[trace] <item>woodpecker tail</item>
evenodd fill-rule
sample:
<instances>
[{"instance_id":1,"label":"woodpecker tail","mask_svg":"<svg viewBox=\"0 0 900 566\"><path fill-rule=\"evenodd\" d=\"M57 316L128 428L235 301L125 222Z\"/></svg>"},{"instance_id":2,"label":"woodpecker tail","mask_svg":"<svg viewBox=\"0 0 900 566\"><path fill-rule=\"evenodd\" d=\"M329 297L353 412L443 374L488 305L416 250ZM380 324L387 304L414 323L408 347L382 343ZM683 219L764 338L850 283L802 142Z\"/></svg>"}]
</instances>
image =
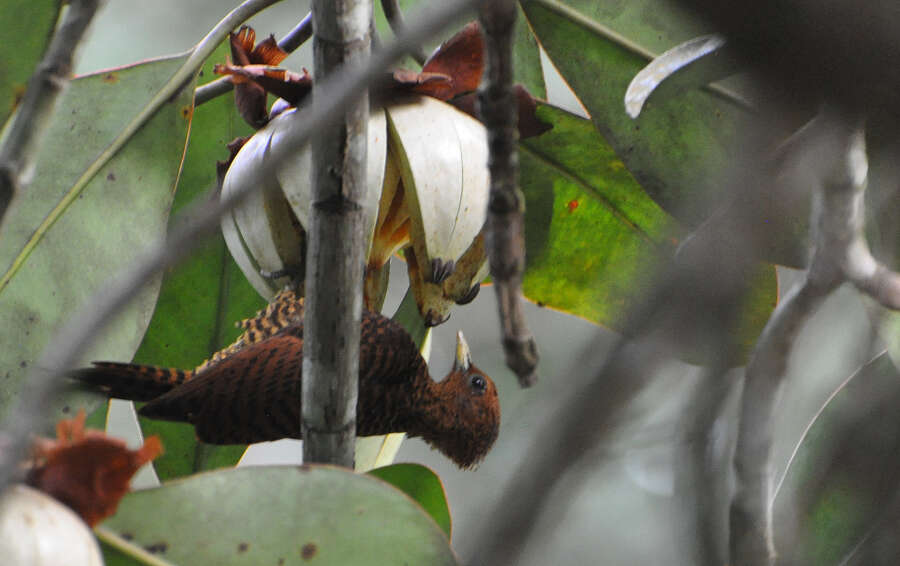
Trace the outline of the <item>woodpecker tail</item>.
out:
<instances>
[{"instance_id":1,"label":"woodpecker tail","mask_svg":"<svg viewBox=\"0 0 900 566\"><path fill-rule=\"evenodd\" d=\"M94 367L80 369L70 373L69 377L88 384L112 397L137 401L148 401L166 393L175 387L182 384L192 376L192 372L171 368L165 368L125 363L107 362L94 362Z\"/></svg>"}]
</instances>

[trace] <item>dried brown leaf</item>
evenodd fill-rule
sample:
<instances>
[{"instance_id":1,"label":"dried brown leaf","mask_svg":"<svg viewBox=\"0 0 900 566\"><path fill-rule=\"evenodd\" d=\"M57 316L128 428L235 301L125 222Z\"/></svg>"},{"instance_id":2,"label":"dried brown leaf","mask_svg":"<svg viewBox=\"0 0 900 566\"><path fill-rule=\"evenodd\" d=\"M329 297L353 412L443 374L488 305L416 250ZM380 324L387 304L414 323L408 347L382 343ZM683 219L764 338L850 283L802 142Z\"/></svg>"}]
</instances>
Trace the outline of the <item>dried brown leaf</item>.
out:
<instances>
[{"instance_id":1,"label":"dried brown leaf","mask_svg":"<svg viewBox=\"0 0 900 566\"><path fill-rule=\"evenodd\" d=\"M39 439L34 444L34 466L28 474L27 483L66 504L82 517L88 525L92 526L114 513L120 499L127 493L131 477L141 466L157 457L163 451L161 441L155 436L148 438L140 449L133 451L128 449L125 441L107 436L104 432L84 429L85 415L83 410L72 420L61 420L57 425L57 440Z\"/></svg>"}]
</instances>

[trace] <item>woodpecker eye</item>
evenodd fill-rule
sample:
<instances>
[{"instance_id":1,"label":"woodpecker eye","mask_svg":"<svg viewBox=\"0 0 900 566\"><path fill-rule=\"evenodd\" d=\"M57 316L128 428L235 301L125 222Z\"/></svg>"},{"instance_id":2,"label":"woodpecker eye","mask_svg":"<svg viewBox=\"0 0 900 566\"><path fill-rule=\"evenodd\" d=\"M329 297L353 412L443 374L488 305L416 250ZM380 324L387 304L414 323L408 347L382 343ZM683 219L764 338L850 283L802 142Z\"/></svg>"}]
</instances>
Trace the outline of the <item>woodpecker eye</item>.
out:
<instances>
[{"instance_id":1,"label":"woodpecker eye","mask_svg":"<svg viewBox=\"0 0 900 566\"><path fill-rule=\"evenodd\" d=\"M474 392L478 394L483 393L486 389L486 381L484 376L478 374L474 374L470 379L470 385Z\"/></svg>"}]
</instances>

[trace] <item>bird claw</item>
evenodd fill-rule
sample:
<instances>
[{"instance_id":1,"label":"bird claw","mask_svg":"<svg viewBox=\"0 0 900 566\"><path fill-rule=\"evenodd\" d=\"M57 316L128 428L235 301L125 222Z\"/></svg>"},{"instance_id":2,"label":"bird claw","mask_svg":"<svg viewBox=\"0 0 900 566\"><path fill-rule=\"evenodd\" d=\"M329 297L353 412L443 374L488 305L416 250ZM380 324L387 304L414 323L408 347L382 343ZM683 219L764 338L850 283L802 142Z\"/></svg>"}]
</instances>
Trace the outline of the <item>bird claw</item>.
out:
<instances>
[{"instance_id":1,"label":"bird claw","mask_svg":"<svg viewBox=\"0 0 900 566\"><path fill-rule=\"evenodd\" d=\"M479 293L481 284L476 282L467 292L467 293L454 302L459 305L465 305L470 303L476 298Z\"/></svg>"},{"instance_id":2,"label":"bird claw","mask_svg":"<svg viewBox=\"0 0 900 566\"><path fill-rule=\"evenodd\" d=\"M290 266L286 266L278 270L270 271L259 269L259 274L264 278L270 280L276 280L284 277L288 277L293 280L302 275L301 267L297 265L292 265Z\"/></svg>"},{"instance_id":3,"label":"bird claw","mask_svg":"<svg viewBox=\"0 0 900 566\"><path fill-rule=\"evenodd\" d=\"M451 275L455 269L455 261L453 260L444 261L438 258L434 258L431 262L430 282L437 284L441 283Z\"/></svg>"},{"instance_id":4,"label":"bird claw","mask_svg":"<svg viewBox=\"0 0 900 566\"><path fill-rule=\"evenodd\" d=\"M444 323L450 318L450 312L443 319L439 318L440 315L436 314L433 310L429 310L425 317L424 323L426 327L434 327Z\"/></svg>"}]
</instances>

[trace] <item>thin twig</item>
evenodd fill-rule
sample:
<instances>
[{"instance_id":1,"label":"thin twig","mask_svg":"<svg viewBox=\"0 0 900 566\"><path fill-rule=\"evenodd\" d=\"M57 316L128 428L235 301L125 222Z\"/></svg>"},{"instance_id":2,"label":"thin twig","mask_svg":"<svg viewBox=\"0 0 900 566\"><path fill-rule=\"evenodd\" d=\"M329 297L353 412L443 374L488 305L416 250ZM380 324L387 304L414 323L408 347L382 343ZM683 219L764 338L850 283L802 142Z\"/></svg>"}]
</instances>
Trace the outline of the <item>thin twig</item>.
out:
<instances>
[{"instance_id":1,"label":"thin twig","mask_svg":"<svg viewBox=\"0 0 900 566\"><path fill-rule=\"evenodd\" d=\"M391 28L395 35L400 35L403 31L405 27L400 6L397 0L381 0L381 4L383 9L384 14ZM417 46L410 54L419 65L424 65L427 57L421 47Z\"/></svg>"},{"instance_id":2,"label":"thin twig","mask_svg":"<svg viewBox=\"0 0 900 566\"><path fill-rule=\"evenodd\" d=\"M10 127L9 132L0 150L0 224L3 219L11 201L28 183L43 135L50 123L58 101L71 76L75 52L99 5L99 0L72 0L66 9L46 53L30 78L24 97Z\"/></svg>"},{"instance_id":3,"label":"thin twig","mask_svg":"<svg viewBox=\"0 0 900 566\"><path fill-rule=\"evenodd\" d=\"M312 12L309 12L282 40L278 42L278 46L287 53L291 53L297 49L311 37L313 32L312 17ZM234 86L231 80L230 76L225 76L198 87L195 91L194 104L198 106L232 90Z\"/></svg>"},{"instance_id":4,"label":"thin twig","mask_svg":"<svg viewBox=\"0 0 900 566\"><path fill-rule=\"evenodd\" d=\"M367 192L368 94L362 90L337 122L322 131L312 143L312 170L313 192L307 236L302 383L302 408L303 462L329 463L353 468L356 427L363 270L365 255L366 196ZM319 82L346 67L360 64L368 57L370 48L371 0L359 0L336 3L331 0L314 0L313 9L315 26L314 49L316 82L313 91L313 111L319 98L328 95Z\"/></svg>"},{"instance_id":5,"label":"thin twig","mask_svg":"<svg viewBox=\"0 0 900 566\"><path fill-rule=\"evenodd\" d=\"M487 243L490 266L498 301L506 363L516 374L522 387L532 386L537 380L536 368L538 363L537 344L527 324L522 306L521 285L525 262L524 237L524 196L518 185L517 124L517 102L512 88L513 78L512 46L517 8L515 0L495 0L484 4L480 12L480 20L485 37L486 66L478 96L479 110L488 132L490 152L489 165L491 181L487 228Z\"/></svg>"},{"instance_id":6,"label":"thin twig","mask_svg":"<svg viewBox=\"0 0 900 566\"><path fill-rule=\"evenodd\" d=\"M10 443L0 456L0 486L5 486L13 479L28 442L28 435L47 418L44 409L54 394L65 382L64 373L114 314L127 304L152 277L184 258L208 236L216 233L222 216L241 202L255 188L249 185L221 200L211 202L204 195L181 216L192 220L181 223L170 233L165 242L157 243L139 257L135 264L107 287L95 294L71 320L57 332L25 381L29 385L2 427ZM479 0L452 0L424 10L420 20L410 25L406 32L383 50L374 54L365 66L347 69L325 81L315 111L298 113L296 127L285 133L282 143L271 148L272 167L279 167L316 133L323 129L357 98L359 92L368 88L394 62L404 55L412 45L420 44L440 31L462 13L478 5Z\"/></svg>"}]
</instances>

